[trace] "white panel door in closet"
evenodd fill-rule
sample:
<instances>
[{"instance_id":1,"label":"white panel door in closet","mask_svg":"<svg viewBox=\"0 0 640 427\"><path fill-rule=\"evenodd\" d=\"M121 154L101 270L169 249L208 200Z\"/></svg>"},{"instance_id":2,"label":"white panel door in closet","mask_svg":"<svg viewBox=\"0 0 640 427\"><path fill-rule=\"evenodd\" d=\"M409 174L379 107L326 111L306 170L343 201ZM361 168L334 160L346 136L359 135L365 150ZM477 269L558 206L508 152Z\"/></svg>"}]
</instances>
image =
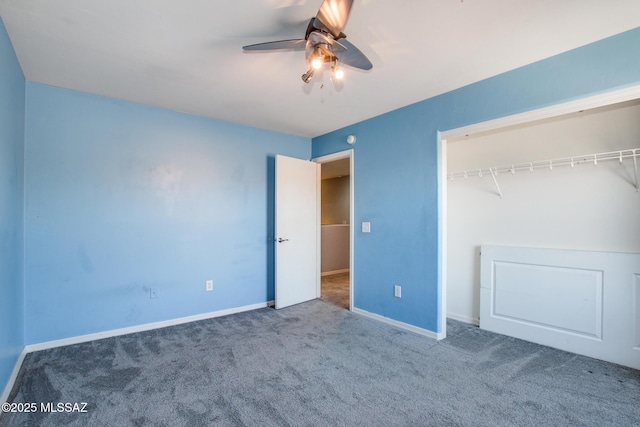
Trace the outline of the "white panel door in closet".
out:
<instances>
[{"instance_id":1,"label":"white panel door in closet","mask_svg":"<svg viewBox=\"0 0 640 427\"><path fill-rule=\"evenodd\" d=\"M545 345L635 368L640 370L640 254L483 245L481 251L481 291L480 328Z\"/></svg>"}]
</instances>

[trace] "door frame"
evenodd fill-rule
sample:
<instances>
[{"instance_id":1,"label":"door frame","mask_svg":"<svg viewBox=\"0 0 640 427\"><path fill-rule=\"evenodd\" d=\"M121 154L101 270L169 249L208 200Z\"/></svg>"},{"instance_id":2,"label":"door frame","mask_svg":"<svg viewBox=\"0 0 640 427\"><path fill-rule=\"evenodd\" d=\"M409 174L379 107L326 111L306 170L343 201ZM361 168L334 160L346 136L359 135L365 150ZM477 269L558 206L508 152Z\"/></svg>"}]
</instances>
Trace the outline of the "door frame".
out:
<instances>
[{"instance_id":1,"label":"door frame","mask_svg":"<svg viewBox=\"0 0 640 427\"><path fill-rule=\"evenodd\" d=\"M349 259L349 310L353 312L354 306L354 229L354 187L354 148L343 151L310 159L313 161L320 164L348 158L350 159L350 178L349 182L350 186L349 193L349 222L350 228L349 232L350 238ZM321 198L320 183L321 179L318 179L318 231L321 227ZM321 273L320 237L318 240L318 264L317 269L319 278ZM319 298L321 294L321 280L318 278L318 285L317 294Z\"/></svg>"},{"instance_id":2,"label":"door frame","mask_svg":"<svg viewBox=\"0 0 640 427\"><path fill-rule=\"evenodd\" d=\"M438 173L438 203L439 207L438 240L438 302L439 324L438 339L446 338L447 300L447 235L448 231L447 218L447 140L488 131L493 131L516 125L524 124L590 109L602 107L623 102L640 99L640 85L632 86L584 97L578 99L524 112L470 125L438 132L437 139L438 159L437 163Z\"/></svg>"}]
</instances>

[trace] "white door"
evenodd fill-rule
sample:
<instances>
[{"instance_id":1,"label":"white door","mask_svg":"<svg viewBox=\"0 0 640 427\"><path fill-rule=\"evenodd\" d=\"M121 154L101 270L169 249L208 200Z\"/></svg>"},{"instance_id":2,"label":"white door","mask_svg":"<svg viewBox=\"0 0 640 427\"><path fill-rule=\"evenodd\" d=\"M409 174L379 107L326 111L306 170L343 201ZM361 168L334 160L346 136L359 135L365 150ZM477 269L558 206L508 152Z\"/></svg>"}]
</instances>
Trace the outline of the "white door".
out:
<instances>
[{"instance_id":1,"label":"white door","mask_svg":"<svg viewBox=\"0 0 640 427\"><path fill-rule=\"evenodd\" d=\"M480 328L638 369L640 369L640 254L497 246L483 245L481 251L481 287Z\"/></svg>"},{"instance_id":2,"label":"white door","mask_svg":"<svg viewBox=\"0 0 640 427\"><path fill-rule=\"evenodd\" d=\"M278 309L317 298L319 286L318 257L318 200L319 164L313 162L277 155L276 160L275 215L275 264L275 307Z\"/></svg>"}]
</instances>

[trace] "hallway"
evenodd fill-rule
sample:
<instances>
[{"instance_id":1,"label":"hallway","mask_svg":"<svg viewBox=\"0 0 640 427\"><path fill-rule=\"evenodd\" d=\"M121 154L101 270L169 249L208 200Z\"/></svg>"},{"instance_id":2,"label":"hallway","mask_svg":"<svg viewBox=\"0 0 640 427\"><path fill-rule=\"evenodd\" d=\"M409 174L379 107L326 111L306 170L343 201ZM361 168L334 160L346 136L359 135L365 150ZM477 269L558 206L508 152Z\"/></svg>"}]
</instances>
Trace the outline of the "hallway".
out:
<instances>
[{"instance_id":1,"label":"hallway","mask_svg":"<svg viewBox=\"0 0 640 427\"><path fill-rule=\"evenodd\" d=\"M325 276L321 278L321 298L333 304L346 309L349 309L349 272L345 273L341 273L333 275Z\"/></svg>"}]
</instances>

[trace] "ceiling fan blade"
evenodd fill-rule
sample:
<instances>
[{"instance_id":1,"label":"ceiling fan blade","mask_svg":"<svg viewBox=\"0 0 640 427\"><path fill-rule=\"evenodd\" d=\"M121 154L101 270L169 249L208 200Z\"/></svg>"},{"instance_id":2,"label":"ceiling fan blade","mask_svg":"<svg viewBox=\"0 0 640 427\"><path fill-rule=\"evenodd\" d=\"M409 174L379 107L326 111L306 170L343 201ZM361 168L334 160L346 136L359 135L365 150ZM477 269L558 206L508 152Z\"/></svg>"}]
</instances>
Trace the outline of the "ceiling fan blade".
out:
<instances>
[{"instance_id":1,"label":"ceiling fan blade","mask_svg":"<svg viewBox=\"0 0 640 427\"><path fill-rule=\"evenodd\" d=\"M353 0L324 0L317 14L313 25L318 29L322 30L326 30L334 36L334 38L338 38L346 24L352 7Z\"/></svg>"},{"instance_id":2,"label":"ceiling fan blade","mask_svg":"<svg viewBox=\"0 0 640 427\"><path fill-rule=\"evenodd\" d=\"M345 39L341 39L339 43L346 48L346 51L340 54L338 58L341 63L356 68L364 70L371 70L373 66L369 59L354 45Z\"/></svg>"},{"instance_id":3,"label":"ceiling fan blade","mask_svg":"<svg viewBox=\"0 0 640 427\"><path fill-rule=\"evenodd\" d=\"M331 45L331 50L334 54L341 53L345 52L347 50L346 46L337 41L334 41Z\"/></svg>"},{"instance_id":4,"label":"ceiling fan blade","mask_svg":"<svg viewBox=\"0 0 640 427\"><path fill-rule=\"evenodd\" d=\"M306 46L307 41L303 39L292 39L288 40L284 40L268 42L244 46L241 48L245 51L255 51L278 50L304 50Z\"/></svg>"}]
</instances>

